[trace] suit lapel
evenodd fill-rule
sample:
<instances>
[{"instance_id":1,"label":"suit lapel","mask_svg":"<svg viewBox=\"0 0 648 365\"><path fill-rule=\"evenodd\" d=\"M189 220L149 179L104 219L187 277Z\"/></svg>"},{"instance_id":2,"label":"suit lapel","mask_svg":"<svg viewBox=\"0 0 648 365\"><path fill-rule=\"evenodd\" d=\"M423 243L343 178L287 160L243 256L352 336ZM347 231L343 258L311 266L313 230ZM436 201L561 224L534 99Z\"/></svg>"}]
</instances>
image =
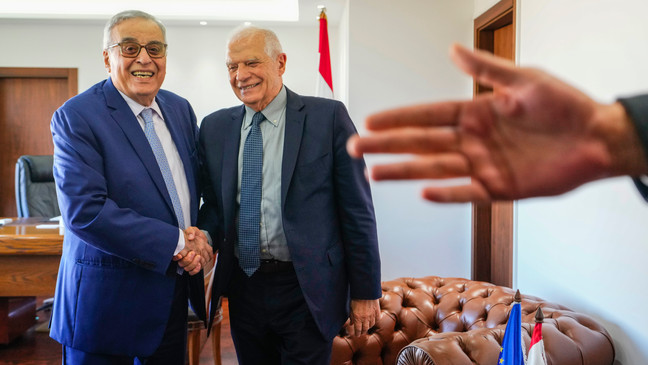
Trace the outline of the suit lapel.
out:
<instances>
[{"instance_id":1,"label":"suit lapel","mask_svg":"<svg viewBox=\"0 0 648 365\"><path fill-rule=\"evenodd\" d=\"M222 191L224 216L225 222L233 222L234 217L236 210L236 201L238 186L238 163L241 133L241 128L246 107L242 106L233 111L231 115L231 120L226 123L223 127L224 142L223 153Z\"/></svg>"},{"instance_id":2,"label":"suit lapel","mask_svg":"<svg viewBox=\"0 0 648 365\"><path fill-rule=\"evenodd\" d=\"M164 97L158 94L157 98L158 104L162 112L165 123L170 133L177 150L182 161L186 177L190 195L191 213L190 215L192 222L195 222L198 202L194 199L197 195L193 166L189 152L192 148L189 148L187 140L182 135L180 124L183 120L182 116L178 115L176 108L166 107L168 104ZM189 221L186 225L189 226Z\"/></svg>"},{"instance_id":3,"label":"suit lapel","mask_svg":"<svg viewBox=\"0 0 648 365\"><path fill-rule=\"evenodd\" d=\"M116 123L120 126L131 145L142 162L157 188L160 192L169 208L173 211L173 206L166 188L164 180L152 150L144 133L138 121L125 101L114 86L110 78L104 85L104 93L106 98L107 106L113 109L111 116Z\"/></svg>"},{"instance_id":4,"label":"suit lapel","mask_svg":"<svg viewBox=\"0 0 648 365\"><path fill-rule=\"evenodd\" d=\"M288 188L291 182L300 148L303 133L305 118L305 114L303 111L304 104L299 96L286 88L287 94L286 117L286 122L285 137L283 151L281 186L281 203L283 209Z\"/></svg>"}]
</instances>

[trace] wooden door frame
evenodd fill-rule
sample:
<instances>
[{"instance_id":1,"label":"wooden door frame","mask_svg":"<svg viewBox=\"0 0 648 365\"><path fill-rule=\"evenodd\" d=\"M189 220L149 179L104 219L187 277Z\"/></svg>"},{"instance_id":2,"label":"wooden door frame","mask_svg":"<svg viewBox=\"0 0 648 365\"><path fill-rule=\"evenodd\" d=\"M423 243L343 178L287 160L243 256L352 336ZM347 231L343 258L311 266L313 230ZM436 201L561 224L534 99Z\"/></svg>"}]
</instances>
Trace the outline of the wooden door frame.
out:
<instances>
[{"instance_id":1,"label":"wooden door frame","mask_svg":"<svg viewBox=\"0 0 648 365\"><path fill-rule=\"evenodd\" d=\"M473 204L472 213L472 256L471 275L473 280L487 281L499 285L511 287L513 282L513 201L503 201L490 204ZM511 24L513 29L512 47L515 55L516 11L516 0L501 0L474 21L474 48L494 52L494 31L504 26ZM487 92L491 90L474 82L474 95L483 92Z\"/></svg>"},{"instance_id":2,"label":"wooden door frame","mask_svg":"<svg viewBox=\"0 0 648 365\"><path fill-rule=\"evenodd\" d=\"M76 95L78 91L78 70L75 68L41 68L19 67L0 67L0 78L55 78L66 79L68 80L67 84L68 98Z\"/></svg>"}]
</instances>

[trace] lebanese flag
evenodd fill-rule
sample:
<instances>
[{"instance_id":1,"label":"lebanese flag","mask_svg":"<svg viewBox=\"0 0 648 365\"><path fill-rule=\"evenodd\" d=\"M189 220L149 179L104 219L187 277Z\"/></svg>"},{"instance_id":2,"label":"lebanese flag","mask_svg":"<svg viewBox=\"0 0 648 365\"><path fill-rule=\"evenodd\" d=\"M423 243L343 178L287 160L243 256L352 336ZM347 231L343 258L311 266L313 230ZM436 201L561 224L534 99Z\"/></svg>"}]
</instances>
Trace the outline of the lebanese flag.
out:
<instances>
[{"instance_id":1,"label":"lebanese flag","mask_svg":"<svg viewBox=\"0 0 648 365\"><path fill-rule=\"evenodd\" d=\"M328 34L327 19L325 12L325 9L322 9L319 19L320 24L319 43L319 73L317 83L317 88L316 95L318 96L333 99L333 90L331 66L330 58Z\"/></svg>"},{"instance_id":2,"label":"lebanese flag","mask_svg":"<svg viewBox=\"0 0 648 365\"><path fill-rule=\"evenodd\" d=\"M537 321L535 325L533 333L530 347L527 360L527 365L547 365L546 358L542 336L542 321Z\"/></svg>"}]
</instances>

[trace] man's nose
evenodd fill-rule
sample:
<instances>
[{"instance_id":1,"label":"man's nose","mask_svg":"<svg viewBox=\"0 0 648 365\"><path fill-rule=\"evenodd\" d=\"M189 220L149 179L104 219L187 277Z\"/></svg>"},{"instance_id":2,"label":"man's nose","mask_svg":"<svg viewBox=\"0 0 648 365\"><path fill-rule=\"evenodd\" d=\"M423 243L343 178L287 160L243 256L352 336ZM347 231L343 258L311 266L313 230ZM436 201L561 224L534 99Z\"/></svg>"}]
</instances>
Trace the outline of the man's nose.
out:
<instances>
[{"instance_id":1,"label":"man's nose","mask_svg":"<svg viewBox=\"0 0 648 365\"><path fill-rule=\"evenodd\" d=\"M237 72L236 76L237 80L244 80L250 76L250 74L248 68L244 65L242 65L237 68Z\"/></svg>"},{"instance_id":2,"label":"man's nose","mask_svg":"<svg viewBox=\"0 0 648 365\"><path fill-rule=\"evenodd\" d=\"M149 55L148 52L145 47L142 47L137 57L137 61L141 63L148 63L152 61L152 59Z\"/></svg>"}]
</instances>

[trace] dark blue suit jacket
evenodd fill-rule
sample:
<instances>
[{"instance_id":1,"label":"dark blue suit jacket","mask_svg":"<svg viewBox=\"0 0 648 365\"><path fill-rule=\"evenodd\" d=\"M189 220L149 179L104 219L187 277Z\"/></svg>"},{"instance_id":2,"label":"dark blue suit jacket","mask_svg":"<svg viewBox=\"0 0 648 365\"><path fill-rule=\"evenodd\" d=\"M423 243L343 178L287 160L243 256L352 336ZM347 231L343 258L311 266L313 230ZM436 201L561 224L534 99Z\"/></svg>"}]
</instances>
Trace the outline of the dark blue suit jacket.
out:
<instances>
[{"instance_id":1,"label":"dark blue suit jacket","mask_svg":"<svg viewBox=\"0 0 648 365\"><path fill-rule=\"evenodd\" d=\"M128 105L108 78L69 100L55 112L51 124L54 146L54 171L60 208L66 227L51 324L51 336L62 344L87 352L136 356L149 356L160 344L170 313L171 302L177 277L176 264L171 260L178 241L179 231L174 210L158 165L143 131ZM191 196L191 223L195 224L199 202L196 118L190 105L185 99L161 89L156 98L183 163ZM201 317L205 318L203 275L197 274L189 280L192 306Z\"/></svg>"},{"instance_id":2,"label":"dark blue suit jacket","mask_svg":"<svg viewBox=\"0 0 648 365\"><path fill-rule=\"evenodd\" d=\"M643 146L643 152L648 160L648 96L647 94L624 98L618 100L624 108L631 119L636 128L638 136ZM634 182L642 196L648 202L648 186L639 178L633 178Z\"/></svg>"},{"instance_id":3,"label":"dark blue suit jacket","mask_svg":"<svg viewBox=\"0 0 648 365\"><path fill-rule=\"evenodd\" d=\"M348 317L349 293L352 299L376 299L381 297L379 254L373 206L363 159L351 159L346 151L346 141L356 130L343 104L337 101L320 98L304 97L287 90L286 124L281 177L281 195L283 226L290 252L306 301L321 332L327 338L333 338ZM237 231L235 224L237 211L238 159L241 126L245 112L244 105L214 112L202 121L200 135L200 150L204 180L203 193L204 204L199 213L199 227L209 231L219 255L216 274L217 280L213 288L213 299L226 294L235 258L234 253Z\"/></svg>"}]
</instances>

